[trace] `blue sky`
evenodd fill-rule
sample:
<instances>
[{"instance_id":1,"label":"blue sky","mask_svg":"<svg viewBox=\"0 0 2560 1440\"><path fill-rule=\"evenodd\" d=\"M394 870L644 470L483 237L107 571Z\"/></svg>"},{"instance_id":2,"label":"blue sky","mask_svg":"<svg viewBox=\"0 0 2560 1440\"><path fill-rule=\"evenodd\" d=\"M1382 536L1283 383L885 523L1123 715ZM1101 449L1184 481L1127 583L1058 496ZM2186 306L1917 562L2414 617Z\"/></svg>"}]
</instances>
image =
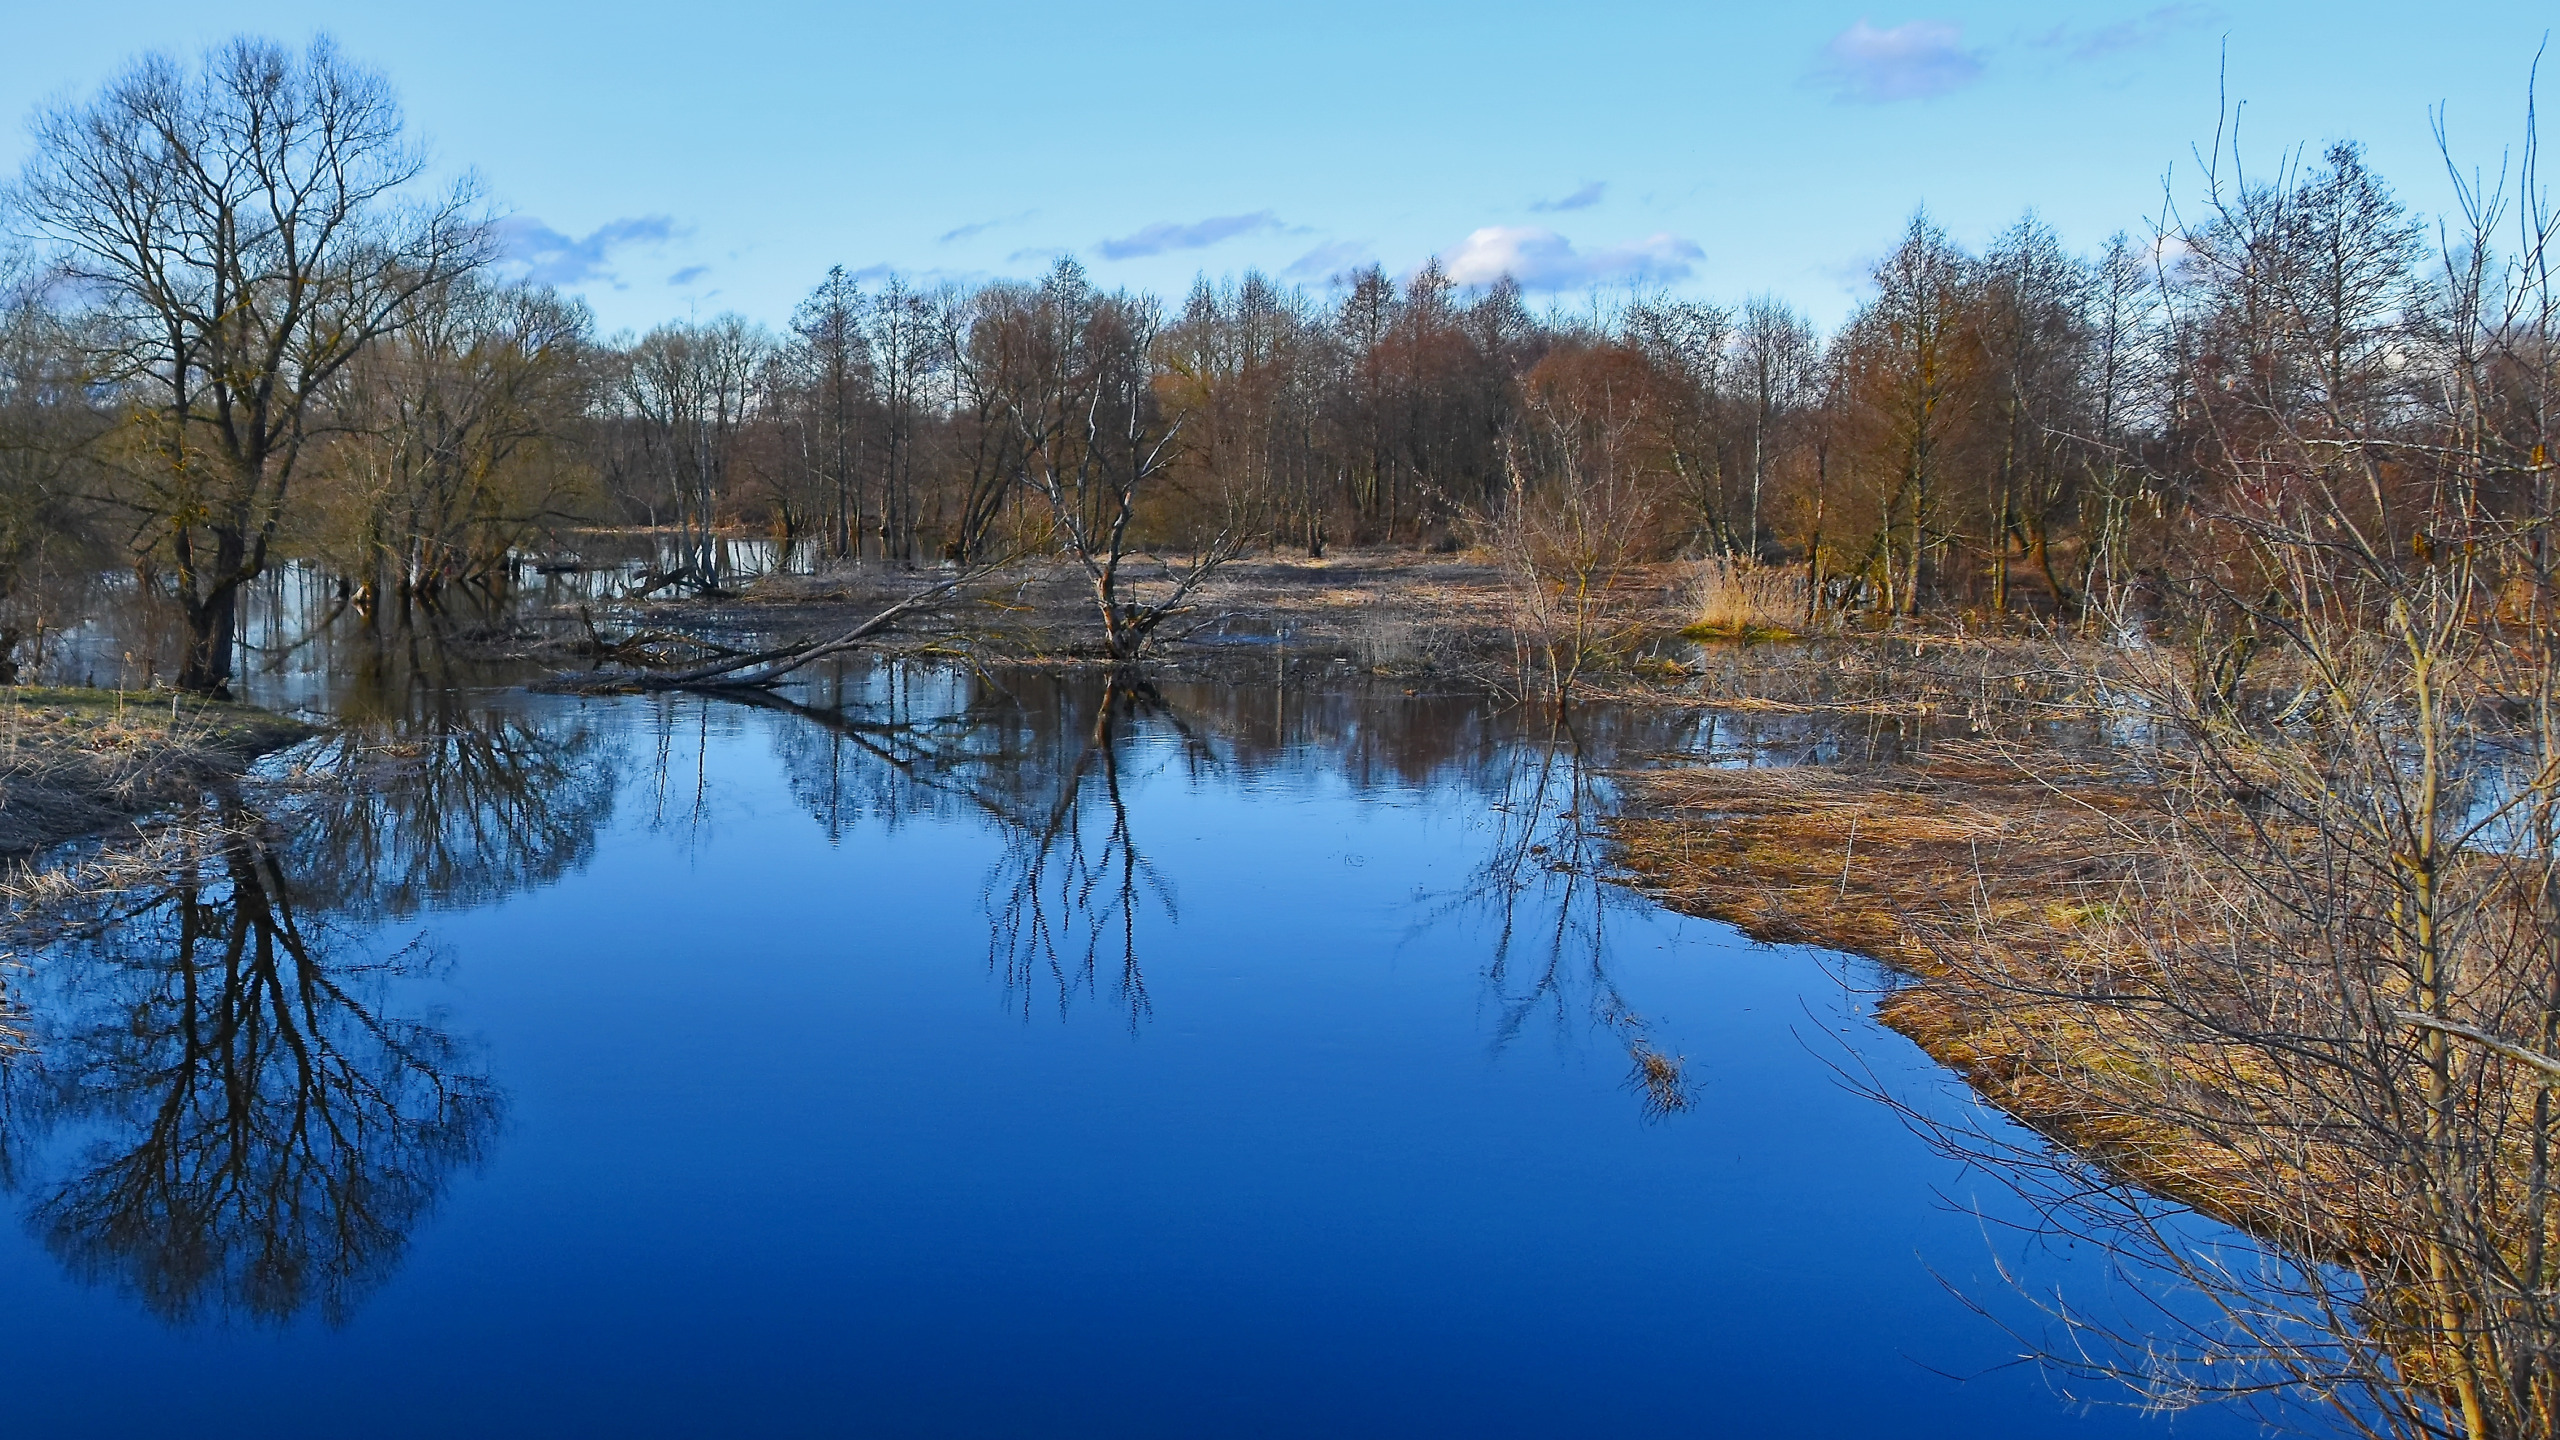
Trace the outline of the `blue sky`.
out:
<instances>
[{"instance_id":1,"label":"blue sky","mask_svg":"<svg viewBox=\"0 0 2560 1440\"><path fill-rule=\"evenodd\" d=\"M24 5L0 64L0 162L13 172L26 148L24 118L44 99L90 91L143 47L189 52L243 29L298 42L325 28L350 55L387 72L444 169L473 168L504 212L516 267L586 296L608 331L730 309L775 324L832 263L931 278L1032 274L1073 252L1104 282L1179 292L1194 276L1260 267L1321 289L1330 274L1373 259L1401 274L1436 253L1464 280L1510 271L1558 305L1637 281L1725 299L1770 290L1829 323L1855 303L1866 267L1918 205L1974 245L2033 207L2084 250L2159 213L2164 176L2193 174L2191 148L2212 139L2223 49L2253 163L2271 166L2287 146L2357 138L2419 210L2448 203L2428 110L2441 103L2464 160L2494 170L2520 133L2528 67L2552 12L2509 0L2434 7L2345 3L1864 6L1706 3L1459 4L1316 0L1283 8L1157 3L578 5L449 0L405 6L128 0L111 8Z\"/></svg>"}]
</instances>

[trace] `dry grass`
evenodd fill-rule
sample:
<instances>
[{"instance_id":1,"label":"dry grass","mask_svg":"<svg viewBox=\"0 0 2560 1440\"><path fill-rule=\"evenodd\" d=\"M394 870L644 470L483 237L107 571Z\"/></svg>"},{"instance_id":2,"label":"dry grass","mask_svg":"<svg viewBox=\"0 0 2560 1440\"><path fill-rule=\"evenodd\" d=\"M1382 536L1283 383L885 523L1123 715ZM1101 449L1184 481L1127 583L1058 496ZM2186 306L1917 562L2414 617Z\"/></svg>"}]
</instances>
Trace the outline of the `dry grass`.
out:
<instances>
[{"instance_id":1,"label":"dry grass","mask_svg":"<svg viewBox=\"0 0 2560 1440\"><path fill-rule=\"evenodd\" d=\"M0 687L0 853L17 854L99 831L154 808L185 798L208 782L235 775L255 756L311 733L311 726L250 707L154 693L58 688Z\"/></svg>"},{"instance_id":2,"label":"dry grass","mask_svg":"<svg viewBox=\"0 0 2560 1440\"><path fill-rule=\"evenodd\" d=\"M1665 1053L1637 1039L1629 1047L1632 1067L1628 1083L1643 1099L1644 1113L1648 1119L1660 1119L1688 1111L1694 1105L1694 1096L1685 1078L1685 1058Z\"/></svg>"},{"instance_id":3,"label":"dry grass","mask_svg":"<svg viewBox=\"0 0 2560 1440\"><path fill-rule=\"evenodd\" d=\"M1945 746L1920 766L1661 771L1632 776L1636 815L1615 825L1625 864L1659 900L1684 911L1726 921L1767 942L1813 944L1873 957L1909 978L1883 998L1880 1017L2017 1119L2146 1186L2245 1225L2276 1197L2254 1195L2248 1157L2162 1117L2162 1091L2181 1077L2165 1073L2155 1036L2131 1033L2116 1010L2086 1001L2088 971L2131 963L2115 942L2130 824L2149 809L2144 793L2105 774L2045 757L2032 780L1994 748Z\"/></svg>"},{"instance_id":4,"label":"dry grass","mask_svg":"<svg viewBox=\"0 0 2560 1440\"><path fill-rule=\"evenodd\" d=\"M1898 766L1656 771L1627 776L1634 803L1615 827L1625 867L1663 904L1735 925L1760 941L1815 944L1876 959L1906 977L1881 1000L1878 1016L2019 1121L2135 1183L2261 1235L2333 1256L2374 1255L2392 1247L2350 1217L2387 1214L2388 1200L2344 1201L2349 1191L2375 1183L2352 1156L2293 1146L2285 1122L2263 1110L2287 1088L2275 1056L2205 1028L2184 1030L2124 998L2175 991L2200 1005L2239 982L2207 898L2164 886L2154 794L2095 768L2039 752L2032 776L1997 745L1939 745L1925 763ZM2176 953L2224 960L2166 975L2154 936L2165 926L2180 931ZM2321 1219L2305 1219L2305 1188L2338 1200ZM2258 954L2253 963L2281 968L2287 956Z\"/></svg>"},{"instance_id":5,"label":"dry grass","mask_svg":"<svg viewBox=\"0 0 2560 1440\"><path fill-rule=\"evenodd\" d=\"M15 856L126 824L148 811L189 798L210 784L237 776L253 757L313 733L307 724L246 706L155 693L66 688L0 687L0 854ZM49 916L150 882L221 834L179 825L164 825L70 865L0 869L0 970L14 954L46 940ZM0 973L0 1054L23 1047L23 1031L5 973Z\"/></svg>"},{"instance_id":6,"label":"dry grass","mask_svg":"<svg viewBox=\"0 0 2560 1440\"><path fill-rule=\"evenodd\" d=\"M2267 924L2235 899L2234 866L2252 863L2244 823L2038 749L2029 768L2000 747L1940 745L1925 762L1895 767L1661 772L1627 777L1636 803L1617 828L1625 864L1662 901L1775 942L1811 942L1876 958L1908 977L1882 999L1879 1016L2022 1123L2127 1182L2225 1221L2292 1255L2346 1266L2371 1288L2335 1311L2315 1275L2288 1292L2304 1325L2389 1356L2371 1383L2383 1390L2440 1395L2475 1361L2453 1341L2427 1280L2439 1246L2430 1196L2409 1181L2405 1109L2373 1098L2425 1094L2424 1050L2369 1018L2312 937ZM2479 1242L2519 1275L2543 1274L2538 1257L2560 1242L2560 1219L2531 1203L2548 1077L2532 1066L2466 1066L2460 1120L2477 1139ZM2467 1012L2495 1001L2502 977L2483 971L2462 998ZM2174 1278L2213 1280L2211 1265L2152 1259ZM2060 1196L2087 1190L2059 1164Z\"/></svg>"},{"instance_id":7,"label":"dry grass","mask_svg":"<svg viewBox=\"0 0 2560 1440\"><path fill-rule=\"evenodd\" d=\"M1763 566L1746 559L1719 555L1696 563L1689 584L1693 614L1683 634L1692 639L1754 642L1790 639L1807 623L1809 608L1808 578L1800 571Z\"/></svg>"}]
</instances>

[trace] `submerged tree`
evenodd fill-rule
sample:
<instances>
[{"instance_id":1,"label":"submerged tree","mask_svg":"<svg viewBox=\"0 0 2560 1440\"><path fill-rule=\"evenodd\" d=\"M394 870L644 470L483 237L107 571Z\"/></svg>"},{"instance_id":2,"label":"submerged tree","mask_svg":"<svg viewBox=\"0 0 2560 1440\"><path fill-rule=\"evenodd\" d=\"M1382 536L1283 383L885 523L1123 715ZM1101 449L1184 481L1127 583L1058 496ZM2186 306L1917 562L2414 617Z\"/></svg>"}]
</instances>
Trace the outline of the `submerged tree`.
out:
<instances>
[{"instance_id":1,"label":"submerged tree","mask_svg":"<svg viewBox=\"0 0 2560 1440\"><path fill-rule=\"evenodd\" d=\"M678 531L676 554L661 577L706 591L719 589L727 580L720 537L721 515L746 448L750 423L766 391L764 370L773 347L767 334L737 315L726 315L702 324L679 322L659 326L635 343L624 358L618 392L639 445L643 469L671 509Z\"/></svg>"},{"instance_id":2,"label":"submerged tree","mask_svg":"<svg viewBox=\"0 0 2560 1440\"><path fill-rule=\"evenodd\" d=\"M1134 525L1172 473L1189 414L1169 404L1156 385L1161 316L1150 298L1097 292L1073 261L1062 261L1036 290L1025 291L997 323L1022 328L1023 382L1006 403L1021 458L1021 480L1044 503L1061 548L1083 570L1103 632L1103 653L1117 664L1137 660L1165 621L1184 611L1197 588L1260 533L1258 499L1237 485L1205 499L1209 511L1184 565L1163 564L1163 583L1154 594L1143 593L1128 570L1139 551Z\"/></svg>"}]
</instances>

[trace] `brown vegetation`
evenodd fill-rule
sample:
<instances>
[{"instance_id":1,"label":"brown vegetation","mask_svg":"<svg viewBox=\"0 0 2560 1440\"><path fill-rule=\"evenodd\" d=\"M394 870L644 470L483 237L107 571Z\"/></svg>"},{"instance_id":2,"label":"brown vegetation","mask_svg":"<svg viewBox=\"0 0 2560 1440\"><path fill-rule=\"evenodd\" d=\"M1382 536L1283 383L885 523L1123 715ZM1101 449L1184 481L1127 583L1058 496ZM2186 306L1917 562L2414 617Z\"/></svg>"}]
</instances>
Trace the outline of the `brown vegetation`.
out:
<instances>
[{"instance_id":1,"label":"brown vegetation","mask_svg":"<svg viewBox=\"0 0 2560 1440\"><path fill-rule=\"evenodd\" d=\"M0 853L17 854L101 830L161 806L187 799L209 783L235 776L255 756L313 733L309 725L250 707L154 692L8 687L0 690Z\"/></svg>"},{"instance_id":2,"label":"brown vegetation","mask_svg":"<svg viewBox=\"0 0 2560 1440\"><path fill-rule=\"evenodd\" d=\"M2145 1106L2100 1081L2112 1072L2103 1015L2073 1002L2076 965L2124 914L2131 835L2156 809L2152 789L2090 766L2067 770L2043 756L2032 774L2004 747L1977 742L1941 744L1927 760L1909 765L1664 770L1633 773L1631 814L1613 826L1624 864L1647 893L1678 910L1728 922L1763 942L1813 944L1879 959L1910 979L1884 995L1879 1015L2012 1113L2166 1191L2230 1216L2238 1212L2193 1138L2144 1122Z\"/></svg>"}]
</instances>

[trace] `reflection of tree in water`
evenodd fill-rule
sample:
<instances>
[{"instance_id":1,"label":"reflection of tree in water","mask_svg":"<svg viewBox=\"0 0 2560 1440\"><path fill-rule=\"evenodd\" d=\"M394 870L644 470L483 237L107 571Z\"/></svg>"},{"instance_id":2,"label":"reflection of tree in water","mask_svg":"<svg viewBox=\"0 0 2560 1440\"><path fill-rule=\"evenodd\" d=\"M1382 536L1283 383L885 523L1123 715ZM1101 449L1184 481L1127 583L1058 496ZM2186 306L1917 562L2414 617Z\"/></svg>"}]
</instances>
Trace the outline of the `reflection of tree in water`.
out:
<instances>
[{"instance_id":1,"label":"reflection of tree in water","mask_svg":"<svg viewBox=\"0 0 2560 1440\"><path fill-rule=\"evenodd\" d=\"M1015 685L971 684L946 674L918 686L912 677L886 670L836 678L804 704L759 694L738 699L811 722L786 728L777 741L800 799L834 836L860 819L892 828L917 815L970 819L995 829L1003 849L982 890L989 926L989 962L1027 1016L1036 994L1053 993L1062 1016L1078 995L1097 996L1107 979L1134 1027L1150 1013L1137 939L1140 911L1150 897L1172 915L1172 891L1137 844L1124 792L1133 722L1149 718L1171 730L1185 759L1205 759L1207 747L1150 691L1107 677L1049 674L1022 676Z\"/></svg>"},{"instance_id":2,"label":"reflection of tree in water","mask_svg":"<svg viewBox=\"0 0 2560 1440\"><path fill-rule=\"evenodd\" d=\"M477 1162L500 1117L500 1097L457 1042L428 1023L385 1016L372 992L429 962L419 944L372 961L348 958L355 942L301 907L275 847L254 817L240 815L152 886L111 900L47 962L74 973L70 1010L45 1027L41 1122L92 1136L66 1174L40 1182L28 1223L75 1274L132 1291L156 1315L175 1322L231 1312L280 1321L314 1306L334 1324L397 1264L410 1230L433 1204L453 1166Z\"/></svg>"},{"instance_id":3,"label":"reflection of tree in water","mask_svg":"<svg viewBox=\"0 0 2560 1440\"><path fill-rule=\"evenodd\" d=\"M969 672L893 664L838 670L816 677L805 702L792 702L762 691L735 697L745 703L795 716L810 723L781 727L774 738L796 796L831 839L840 839L860 823L895 831L913 818L968 819L986 813L979 788L1007 786L1025 766L1035 765L1047 686L1027 687L1021 694L977 681Z\"/></svg>"},{"instance_id":4,"label":"reflection of tree in water","mask_svg":"<svg viewBox=\"0 0 2560 1440\"><path fill-rule=\"evenodd\" d=\"M1507 751L1493 780L1493 842L1463 891L1441 913L1468 907L1490 911L1496 922L1496 942L1485 980L1498 1008L1495 1047L1509 1046L1542 1014L1564 1034L1585 1023L1598 1025L1625 1047L1631 1064L1629 1082L1653 1119L1687 1110L1693 1101L1680 1058L1656 1047L1645 1019L1629 1004L1608 969L1607 927L1613 912L1641 909L1650 903L1604 878L1609 860L1605 833L1596 822L1610 805L1596 764L1571 730L1560 727L1542 740L1528 739Z\"/></svg>"},{"instance_id":5,"label":"reflection of tree in water","mask_svg":"<svg viewBox=\"0 0 2560 1440\"><path fill-rule=\"evenodd\" d=\"M1107 684L1072 759L1060 767L1047 795L1008 797L990 807L1004 831L1005 850L984 887L990 928L989 962L1004 978L1008 995L1019 996L1026 1013L1044 975L1055 989L1062 1017L1075 994L1095 994L1106 964L1116 968L1115 988L1134 1030L1151 1011L1136 947L1141 893L1152 894L1170 919L1176 916L1171 887L1137 848L1122 787L1121 719L1154 701L1115 682Z\"/></svg>"},{"instance_id":6,"label":"reflection of tree in water","mask_svg":"<svg viewBox=\"0 0 2560 1440\"><path fill-rule=\"evenodd\" d=\"M41 1119L44 1097L39 1093L43 1079L40 1062L24 1046L26 1014L13 997L0 1021L8 1027L0 1033L0 1192L14 1192L30 1166L28 1152Z\"/></svg>"},{"instance_id":7,"label":"reflection of tree in water","mask_svg":"<svg viewBox=\"0 0 2560 1440\"><path fill-rule=\"evenodd\" d=\"M1454 785L1482 796L1495 821L1493 841L1469 882L1432 920L1462 909L1490 913L1498 936L1486 976L1498 1008L1496 1045L1508 1045L1542 1015L1568 1030L1596 1023L1625 1048L1648 1114L1673 1114L1691 1103L1679 1058L1661 1050L1608 971L1608 926L1613 913L1650 903L1607 881L1604 766L1614 756L1684 750L1712 737L1696 719L1649 711L1596 709L1569 731L1523 735L1479 699L1369 686L1307 692L1285 686L1179 683L1140 688L1092 675L888 665L842 667L814 684L806 703L762 695L737 699L809 721L780 729L775 742L803 806L836 837L860 822L893 828L918 815L993 824L1004 848L984 888L991 965L1027 1014L1036 994L1054 992L1061 1010L1109 984L1135 1026L1152 1013L1137 947L1140 912L1151 899L1173 913L1171 890L1138 846L1125 793L1131 755L1238 782L1285 771L1340 776L1357 788Z\"/></svg>"},{"instance_id":8,"label":"reflection of tree in water","mask_svg":"<svg viewBox=\"0 0 2560 1440\"><path fill-rule=\"evenodd\" d=\"M468 707L449 695L396 724L347 722L319 741L306 758L305 782L315 793L296 809L295 855L307 857L296 871L341 906L362 906L388 916L408 915L425 903L480 904L553 882L588 859L615 798L617 766L597 730L571 714L532 719Z\"/></svg>"},{"instance_id":9,"label":"reflection of tree in water","mask_svg":"<svg viewBox=\"0 0 2560 1440\"><path fill-rule=\"evenodd\" d=\"M75 1274L128 1289L165 1320L235 1315L280 1322L314 1309L334 1324L390 1273L455 1168L478 1161L499 1123L501 1098L471 1052L432 1023L391 1013L397 983L427 972L435 956L422 937L393 949L372 927L438 901L483 902L554 879L589 854L612 801L612 772L585 726L536 724L443 702L361 717L313 748L264 816L239 807L199 818L197 837L153 851L149 863L104 861L83 898L15 915L16 936L43 940L33 1051L0 1067L0 1178L35 1195L28 1222ZM46 1166L44 1135L78 1148Z\"/></svg>"}]
</instances>

